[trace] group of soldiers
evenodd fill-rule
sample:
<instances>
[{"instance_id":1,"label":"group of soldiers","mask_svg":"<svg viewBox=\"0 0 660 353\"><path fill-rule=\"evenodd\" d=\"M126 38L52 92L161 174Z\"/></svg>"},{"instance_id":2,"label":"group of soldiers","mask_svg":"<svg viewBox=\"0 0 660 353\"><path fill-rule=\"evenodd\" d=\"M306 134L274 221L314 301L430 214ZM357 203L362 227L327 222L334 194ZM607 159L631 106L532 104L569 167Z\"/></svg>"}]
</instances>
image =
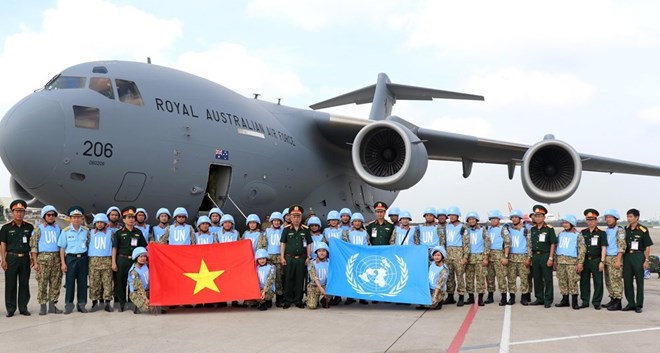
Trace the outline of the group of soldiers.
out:
<instances>
[{"instance_id":1,"label":"group of soldiers","mask_svg":"<svg viewBox=\"0 0 660 353\"><path fill-rule=\"evenodd\" d=\"M87 288L92 302L91 310L124 311L127 301L127 288L136 312L154 310L149 304L148 243L153 242L174 245L200 245L250 239L252 244L262 297L251 304L263 311L271 307L273 297L276 306L286 309L292 306L314 308L340 304L343 298L328 296L325 291L329 266L329 239L334 238L359 245L426 246L429 250L429 287L432 298L431 309L441 309L443 304L476 304L480 306L493 302L496 289L501 294L499 306L514 305L519 292L521 305L542 305L549 309L553 302L553 268L556 272L562 299L555 307L587 308L591 302L595 309L642 311L644 296L643 272L649 265L651 239L647 229L638 223L639 211L633 208L626 213L628 224L625 228L617 224L621 218L615 209L603 212L608 227L603 231L597 226L598 210L585 209L587 228L576 231L577 219L570 214L562 218L562 231L558 234L545 222L546 208L540 204L533 207L531 219L526 223L520 210L510 211L510 223L504 224L501 211L490 211L484 227L477 212L468 212L463 223L460 208L438 209L428 208L423 211L424 222L413 226L410 212L388 207L383 201L373 205L375 220L366 223L363 215L347 208L327 213L325 228L319 216L311 215L303 222L303 207L298 205L270 214L263 223L255 213L246 218L247 229L241 236L232 216L215 207L195 222L196 227L190 226L186 209L178 206L172 213L163 207L156 212L157 225L150 226L146 209L110 207L105 214L96 214L89 228L83 225L84 210L76 205L68 210L70 225L61 230L55 221L58 214L54 207L47 206L42 209L40 222L34 226L23 220L27 203L17 199L10 204L12 220L0 229L0 253L6 278L5 301L8 317L13 316L17 308L22 315L31 315L26 306L30 298L28 282L31 269L36 271L40 315L62 312L57 306L64 274L66 291L64 313L87 312ZM603 304L603 273L610 298L610 303ZM621 305L624 287L627 305ZM348 297L343 304L353 304L355 300ZM534 288L535 301L530 297Z\"/></svg>"}]
</instances>

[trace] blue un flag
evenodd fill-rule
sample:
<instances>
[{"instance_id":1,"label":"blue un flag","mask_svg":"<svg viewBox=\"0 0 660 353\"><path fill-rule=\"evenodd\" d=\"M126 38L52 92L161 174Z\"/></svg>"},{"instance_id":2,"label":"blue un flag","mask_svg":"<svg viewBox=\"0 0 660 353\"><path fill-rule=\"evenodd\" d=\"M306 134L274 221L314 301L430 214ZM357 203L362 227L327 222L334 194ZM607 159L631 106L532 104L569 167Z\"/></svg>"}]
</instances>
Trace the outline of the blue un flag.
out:
<instances>
[{"instance_id":1,"label":"blue un flag","mask_svg":"<svg viewBox=\"0 0 660 353\"><path fill-rule=\"evenodd\" d=\"M328 276L327 293L332 295L371 300L405 303L431 305L431 298L428 277L428 248L423 246L368 246L354 245L335 238L330 238L330 268Z\"/></svg>"}]
</instances>

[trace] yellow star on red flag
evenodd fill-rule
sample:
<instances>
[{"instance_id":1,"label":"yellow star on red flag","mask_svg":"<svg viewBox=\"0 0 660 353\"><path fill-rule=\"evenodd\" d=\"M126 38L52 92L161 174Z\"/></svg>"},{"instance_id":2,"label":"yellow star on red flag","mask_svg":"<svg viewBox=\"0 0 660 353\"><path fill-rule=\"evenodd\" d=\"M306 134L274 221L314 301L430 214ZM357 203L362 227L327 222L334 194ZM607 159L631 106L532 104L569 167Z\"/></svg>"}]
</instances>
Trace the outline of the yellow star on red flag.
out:
<instances>
[{"instance_id":1,"label":"yellow star on red flag","mask_svg":"<svg viewBox=\"0 0 660 353\"><path fill-rule=\"evenodd\" d=\"M190 278L196 282L196 283L193 295L197 294L197 293L206 288L216 292L220 292L214 280L225 272L224 270L213 271L209 271L204 259L202 258L199 272L195 273L184 273L184 275Z\"/></svg>"}]
</instances>

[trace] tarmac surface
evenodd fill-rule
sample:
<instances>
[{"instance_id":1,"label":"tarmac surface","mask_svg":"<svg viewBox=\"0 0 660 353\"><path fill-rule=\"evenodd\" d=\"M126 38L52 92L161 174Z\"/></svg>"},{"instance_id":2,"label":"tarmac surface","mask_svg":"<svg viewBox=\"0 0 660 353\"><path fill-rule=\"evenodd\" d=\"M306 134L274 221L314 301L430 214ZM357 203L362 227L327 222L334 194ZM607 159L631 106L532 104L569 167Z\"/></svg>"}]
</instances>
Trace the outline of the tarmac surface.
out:
<instances>
[{"instance_id":1,"label":"tarmac surface","mask_svg":"<svg viewBox=\"0 0 660 353\"><path fill-rule=\"evenodd\" d=\"M592 307L578 310L519 305L519 294L516 305L501 307L494 303L483 307L446 305L439 311L415 310L415 306L404 306L385 303L364 305L354 304L314 310L293 308L285 310L274 307L263 313L252 308L192 309L178 308L157 316L146 314L135 315L131 311L107 313L103 311L84 314L80 313L38 316L36 280L31 279L30 318L16 314L13 318L0 317L0 345L2 352L300 352L501 352L656 352L660 333L660 280L657 273L646 281L644 313L597 311ZM652 247L652 254L660 254L660 229L653 229L651 233L656 245ZM555 279L555 304L561 297ZM4 314L4 295L0 295L0 313ZM63 309L64 288L58 306ZM0 276L0 288L4 288L4 276ZM606 291L603 302L609 301Z\"/></svg>"}]
</instances>

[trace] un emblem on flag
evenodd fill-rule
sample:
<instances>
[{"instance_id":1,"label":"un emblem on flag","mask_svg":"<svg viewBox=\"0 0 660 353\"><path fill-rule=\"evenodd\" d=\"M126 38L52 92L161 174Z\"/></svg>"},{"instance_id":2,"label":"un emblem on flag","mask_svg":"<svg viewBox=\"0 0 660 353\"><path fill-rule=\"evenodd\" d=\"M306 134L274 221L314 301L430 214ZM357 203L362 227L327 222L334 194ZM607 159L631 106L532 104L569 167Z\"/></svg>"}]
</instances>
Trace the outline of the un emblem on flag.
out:
<instances>
[{"instance_id":1,"label":"un emblem on flag","mask_svg":"<svg viewBox=\"0 0 660 353\"><path fill-rule=\"evenodd\" d=\"M359 260L359 254L354 254L349 258L346 268L346 277L349 284L356 293L366 295L375 295L387 297L393 297L399 294L405 286L408 280L408 270L404 259L396 255L396 264L386 257L375 255L366 256Z\"/></svg>"}]
</instances>

